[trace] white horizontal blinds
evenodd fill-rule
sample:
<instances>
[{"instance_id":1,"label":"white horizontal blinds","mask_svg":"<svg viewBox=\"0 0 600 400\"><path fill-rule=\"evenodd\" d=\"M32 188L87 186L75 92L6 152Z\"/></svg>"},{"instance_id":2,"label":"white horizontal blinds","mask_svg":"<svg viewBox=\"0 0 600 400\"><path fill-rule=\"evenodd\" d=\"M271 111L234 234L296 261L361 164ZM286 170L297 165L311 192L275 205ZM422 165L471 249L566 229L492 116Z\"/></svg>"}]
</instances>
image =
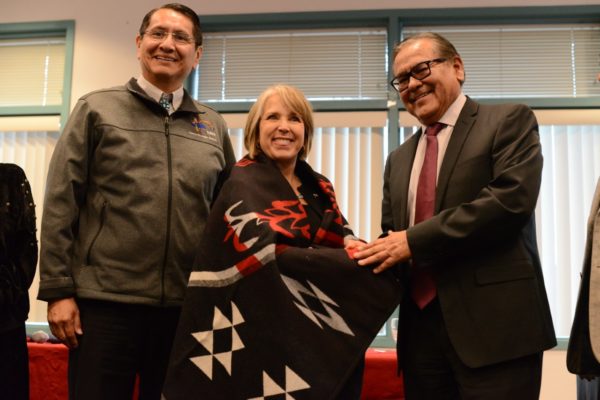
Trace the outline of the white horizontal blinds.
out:
<instances>
[{"instance_id":1,"label":"white horizontal blinds","mask_svg":"<svg viewBox=\"0 0 600 400\"><path fill-rule=\"evenodd\" d=\"M0 120L0 162L17 164L24 170L31 186L33 198L36 205L36 223L38 230L38 241L39 239L39 230L42 217L43 201L49 162L59 136L59 131L25 131L5 130L1 129L2 118ZM29 291L31 306L29 321L36 321L45 322L47 303L36 300L39 284L39 272L36 272L36 276Z\"/></svg>"},{"instance_id":2,"label":"white horizontal blinds","mask_svg":"<svg viewBox=\"0 0 600 400\"><path fill-rule=\"evenodd\" d=\"M387 142L387 112L333 112L331 113L315 113L315 129L311 151L307 158L308 163L317 171L325 175L333 183L340 208L356 235L366 240L375 239L380 233L380 214L382 195L385 146ZM237 160L247 153L243 145L243 127L245 116L238 114L223 114L229 126L229 133Z\"/></svg>"},{"instance_id":3,"label":"white horizontal blinds","mask_svg":"<svg viewBox=\"0 0 600 400\"><path fill-rule=\"evenodd\" d=\"M544 125L539 127L544 159L544 168L542 174L542 185L536 211L537 236L544 276L557 336L562 337L569 337L580 281L580 274L583 258L587 221L596 182L600 174L600 125Z\"/></svg>"},{"instance_id":4,"label":"white horizontal blinds","mask_svg":"<svg viewBox=\"0 0 600 400\"><path fill-rule=\"evenodd\" d=\"M267 87L276 83L287 83L300 87L309 99L387 99L387 36L386 29L324 29L240 32L205 34L204 52L199 71L199 99L203 101L236 101L253 100Z\"/></svg>"},{"instance_id":5,"label":"white horizontal blinds","mask_svg":"<svg viewBox=\"0 0 600 400\"><path fill-rule=\"evenodd\" d=\"M9 39L0 39L0 86L2 90L0 94L0 106L39 106L62 105L62 96L65 62L65 37L47 38Z\"/></svg>"},{"instance_id":6,"label":"white horizontal blinds","mask_svg":"<svg viewBox=\"0 0 600 400\"><path fill-rule=\"evenodd\" d=\"M575 73L575 92L577 97L596 96L600 95L600 83L597 78L600 73L600 27L593 29L582 29L573 31L574 44L573 47L573 61Z\"/></svg>"},{"instance_id":7,"label":"white horizontal blinds","mask_svg":"<svg viewBox=\"0 0 600 400\"><path fill-rule=\"evenodd\" d=\"M408 37L418 32L433 31L441 34L454 44L464 61L466 73L465 92L473 97L488 98L517 97L579 97L600 95L600 85L594 83L599 65L598 54L600 46L600 25L515 25L495 26L432 27L404 28L403 37Z\"/></svg>"},{"instance_id":8,"label":"white horizontal blinds","mask_svg":"<svg viewBox=\"0 0 600 400\"><path fill-rule=\"evenodd\" d=\"M223 68L225 64L225 51L226 41L224 37L216 38L208 34L204 34L203 41L203 48L201 60L199 66L195 71L196 79L193 81L198 83L197 87L192 88L192 92L195 94L195 98L204 101L221 101L225 100L225 74Z\"/></svg>"}]
</instances>

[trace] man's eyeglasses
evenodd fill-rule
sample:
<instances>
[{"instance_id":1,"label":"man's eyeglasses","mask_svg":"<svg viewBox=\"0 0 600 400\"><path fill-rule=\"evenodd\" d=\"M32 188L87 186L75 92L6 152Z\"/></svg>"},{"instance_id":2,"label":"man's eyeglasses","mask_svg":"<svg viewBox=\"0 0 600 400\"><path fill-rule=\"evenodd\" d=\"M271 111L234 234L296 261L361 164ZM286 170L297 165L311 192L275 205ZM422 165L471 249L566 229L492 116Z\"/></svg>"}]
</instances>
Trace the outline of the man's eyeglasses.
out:
<instances>
[{"instance_id":1,"label":"man's eyeglasses","mask_svg":"<svg viewBox=\"0 0 600 400\"><path fill-rule=\"evenodd\" d=\"M430 76L431 72L431 65L435 63L441 63L447 60L446 58L439 58L431 60L422 62L414 66L408 73L400 75L394 78L390 83L399 93L402 92L408 88L410 77L412 77L420 81Z\"/></svg>"},{"instance_id":2,"label":"man's eyeglasses","mask_svg":"<svg viewBox=\"0 0 600 400\"><path fill-rule=\"evenodd\" d=\"M183 32L170 32L163 30L149 30L144 32L151 40L159 42L163 41L170 35L172 36L174 41L178 44L190 44L194 42L194 38Z\"/></svg>"}]
</instances>

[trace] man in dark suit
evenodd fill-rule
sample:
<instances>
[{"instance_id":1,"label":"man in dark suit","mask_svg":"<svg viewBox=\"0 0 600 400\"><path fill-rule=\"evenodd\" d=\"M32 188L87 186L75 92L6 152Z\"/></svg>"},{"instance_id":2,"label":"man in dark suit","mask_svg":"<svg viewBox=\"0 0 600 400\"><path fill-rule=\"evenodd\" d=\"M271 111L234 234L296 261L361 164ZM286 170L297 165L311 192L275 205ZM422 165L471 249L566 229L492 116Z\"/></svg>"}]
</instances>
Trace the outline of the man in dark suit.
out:
<instances>
[{"instance_id":1,"label":"man in dark suit","mask_svg":"<svg viewBox=\"0 0 600 400\"><path fill-rule=\"evenodd\" d=\"M399 366L404 372L406 399L538 399L540 389L543 351L554 346L556 342L536 244L534 213L541 180L542 158L536 119L528 107L521 105L481 105L466 97L461 90L465 75L462 59L452 44L438 34L424 33L405 40L396 47L394 55L394 85L408 111L420 121L422 129L391 153L386 163L382 209L382 237L361 248L356 255L362 265L376 264L375 273L397 265L410 287L401 305L398 347Z\"/></svg>"},{"instance_id":2,"label":"man in dark suit","mask_svg":"<svg viewBox=\"0 0 600 400\"><path fill-rule=\"evenodd\" d=\"M594 267L600 264L600 179L598 179L587 223L587 235L583 262L582 277L575 314L570 336L567 354L567 367L570 372L578 375L577 390L579 400L600 400L600 285L600 271Z\"/></svg>"}]
</instances>

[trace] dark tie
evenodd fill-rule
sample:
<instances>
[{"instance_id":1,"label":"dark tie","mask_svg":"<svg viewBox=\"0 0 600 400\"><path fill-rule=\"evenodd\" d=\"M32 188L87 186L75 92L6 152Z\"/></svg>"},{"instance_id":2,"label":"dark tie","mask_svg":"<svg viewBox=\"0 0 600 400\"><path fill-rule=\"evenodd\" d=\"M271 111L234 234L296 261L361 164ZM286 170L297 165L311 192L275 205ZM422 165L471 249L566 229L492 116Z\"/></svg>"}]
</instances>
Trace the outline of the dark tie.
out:
<instances>
[{"instance_id":1,"label":"dark tie","mask_svg":"<svg viewBox=\"0 0 600 400\"><path fill-rule=\"evenodd\" d=\"M447 125L440 123L436 123L426 129L425 133L426 137L426 146L425 155L418 182L415 206L415 225L423 221L432 217L434 213L437 172L438 144L437 134ZM436 295L435 284L429 266L413 265L411 281L411 297L421 310L434 299Z\"/></svg>"},{"instance_id":2,"label":"dark tie","mask_svg":"<svg viewBox=\"0 0 600 400\"><path fill-rule=\"evenodd\" d=\"M173 94L170 94L162 93L161 98L160 96L159 104L168 111L170 111L172 106L172 104Z\"/></svg>"}]
</instances>

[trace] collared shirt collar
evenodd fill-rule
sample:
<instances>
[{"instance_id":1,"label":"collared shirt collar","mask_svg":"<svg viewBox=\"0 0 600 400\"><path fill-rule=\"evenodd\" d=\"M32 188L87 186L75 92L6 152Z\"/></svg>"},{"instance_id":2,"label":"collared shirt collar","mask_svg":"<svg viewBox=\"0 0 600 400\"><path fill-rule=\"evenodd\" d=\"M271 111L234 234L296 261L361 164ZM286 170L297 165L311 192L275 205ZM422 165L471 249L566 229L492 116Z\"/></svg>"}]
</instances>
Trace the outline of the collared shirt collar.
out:
<instances>
[{"instance_id":1,"label":"collared shirt collar","mask_svg":"<svg viewBox=\"0 0 600 400\"><path fill-rule=\"evenodd\" d=\"M461 92L442 117L437 121L451 127L455 126L461 111L467 99L466 95L461 91ZM422 132L425 132L427 126L421 125Z\"/></svg>"},{"instance_id":2,"label":"collared shirt collar","mask_svg":"<svg viewBox=\"0 0 600 400\"><path fill-rule=\"evenodd\" d=\"M148 81L141 75L137 80L138 85L152 98L158 103L163 92L163 91L158 88ZM173 98L172 102L173 106L173 110L177 110L181 104L183 99L184 91L183 86L181 86L173 92Z\"/></svg>"}]
</instances>

